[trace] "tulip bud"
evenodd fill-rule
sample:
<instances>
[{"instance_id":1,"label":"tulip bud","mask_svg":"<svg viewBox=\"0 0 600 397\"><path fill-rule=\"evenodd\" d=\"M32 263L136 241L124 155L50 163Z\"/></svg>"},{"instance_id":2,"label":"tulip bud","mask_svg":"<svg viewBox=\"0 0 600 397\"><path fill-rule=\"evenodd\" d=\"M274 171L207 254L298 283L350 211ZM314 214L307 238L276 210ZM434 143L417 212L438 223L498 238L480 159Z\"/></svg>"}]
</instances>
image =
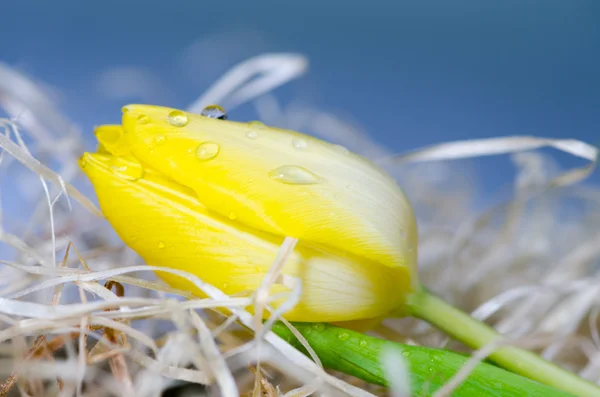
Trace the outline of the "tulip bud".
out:
<instances>
[{"instance_id":1,"label":"tulip bud","mask_svg":"<svg viewBox=\"0 0 600 397\"><path fill-rule=\"evenodd\" d=\"M138 105L124 107L122 126L102 126L95 131L100 144L97 153L84 153L79 164L94 186L102 211L122 240L151 265L170 267L190 272L230 294L256 290L276 255L279 246L286 236L298 238L299 242L283 269L283 283L274 286L270 293L287 291L286 276L302 279L302 294L299 304L284 316L290 321L343 321L379 318L400 309L406 295L417 287L416 262L417 229L412 207L394 180L367 160L342 148L296 132L269 127L257 122L242 123L211 118L162 107ZM160 277L175 288L185 289L201 295L187 280L161 272Z\"/></svg>"}]
</instances>

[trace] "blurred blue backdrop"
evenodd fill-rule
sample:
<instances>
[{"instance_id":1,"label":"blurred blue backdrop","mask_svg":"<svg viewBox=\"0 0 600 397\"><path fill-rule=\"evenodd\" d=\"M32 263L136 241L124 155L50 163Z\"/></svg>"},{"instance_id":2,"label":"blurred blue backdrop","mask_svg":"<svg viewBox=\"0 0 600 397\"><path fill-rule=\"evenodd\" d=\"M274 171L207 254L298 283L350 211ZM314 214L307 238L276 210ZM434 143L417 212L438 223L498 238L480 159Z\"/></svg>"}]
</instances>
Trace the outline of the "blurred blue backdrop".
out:
<instances>
[{"instance_id":1,"label":"blurred blue backdrop","mask_svg":"<svg viewBox=\"0 0 600 397\"><path fill-rule=\"evenodd\" d=\"M153 91L145 93L145 99L159 104L185 108L213 81L238 61L266 51L300 52L310 59L309 75L276 91L283 102L298 98L357 120L377 141L397 152L448 140L520 134L584 139L593 144L600 142L600 4L599 0L490 1L401 1L379 0L232 1L220 2L168 0L82 2L73 0L50 1L4 0L2 6L3 21L0 27L0 54L2 60L59 89L64 97L62 107L89 135L94 124L118 122L124 99L105 96L97 80L108 67L144 67L150 80L157 79ZM241 120L253 117L245 106L230 116ZM492 188L498 180L486 178L483 182ZM141 100L132 95L128 102Z\"/></svg>"}]
</instances>

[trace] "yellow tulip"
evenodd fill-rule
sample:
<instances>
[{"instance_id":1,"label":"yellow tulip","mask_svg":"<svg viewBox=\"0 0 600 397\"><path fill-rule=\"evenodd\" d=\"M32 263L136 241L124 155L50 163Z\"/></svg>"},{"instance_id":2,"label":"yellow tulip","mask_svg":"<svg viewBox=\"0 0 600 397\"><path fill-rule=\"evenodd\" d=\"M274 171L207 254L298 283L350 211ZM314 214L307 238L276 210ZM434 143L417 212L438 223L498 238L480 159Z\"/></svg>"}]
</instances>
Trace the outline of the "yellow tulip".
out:
<instances>
[{"instance_id":1,"label":"yellow tulip","mask_svg":"<svg viewBox=\"0 0 600 397\"><path fill-rule=\"evenodd\" d=\"M123 109L122 125L104 125L95 130L99 145L96 153L85 153L80 160L80 166L94 186L102 211L122 240L151 265L187 271L231 294L254 292L268 271L286 235L300 240L283 269L283 281L272 288L271 293L290 291L289 278L302 280L302 293L299 303L284 316L290 321L341 322L354 326L372 325L387 315L412 315L430 322L471 347L479 348L500 338L493 329L431 294L418 284L416 268L417 227L411 206L395 181L368 161L342 148L296 132L269 127L257 122L240 123L192 114L169 108L143 105L129 105ZM512 371L580 396L598 396L596 386L548 362L531 352L515 348L503 348L491 353L490 359ZM169 273L159 272L159 276L174 287L202 295L189 281Z\"/></svg>"},{"instance_id":2,"label":"yellow tulip","mask_svg":"<svg viewBox=\"0 0 600 397\"><path fill-rule=\"evenodd\" d=\"M256 290L273 261L285 236L298 238L299 242L281 273L302 280L302 293L299 304L284 315L290 321L321 321L332 322L381 318L398 310L409 293L419 287L416 277L417 230L413 211L405 196L394 180L367 160L340 147L296 132L266 126L258 122L242 123L196 115L169 108L143 105L130 105L123 108L122 125L103 125L95 131L99 144L97 153L85 153L80 160L80 166L94 186L102 211L122 240L150 264L187 271L231 294ZM159 273L170 286L200 294L189 282L173 274ZM271 293L289 291L289 285L275 285Z\"/></svg>"}]
</instances>

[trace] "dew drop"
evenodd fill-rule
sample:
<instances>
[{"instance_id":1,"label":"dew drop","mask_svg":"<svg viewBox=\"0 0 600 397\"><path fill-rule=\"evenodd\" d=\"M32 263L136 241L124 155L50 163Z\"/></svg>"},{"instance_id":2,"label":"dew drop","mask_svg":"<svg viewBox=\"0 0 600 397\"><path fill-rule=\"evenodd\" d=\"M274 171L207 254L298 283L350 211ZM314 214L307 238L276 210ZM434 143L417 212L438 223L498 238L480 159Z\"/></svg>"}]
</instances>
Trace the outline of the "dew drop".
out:
<instances>
[{"instance_id":1,"label":"dew drop","mask_svg":"<svg viewBox=\"0 0 600 397\"><path fill-rule=\"evenodd\" d=\"M339 153L344 155L348 155L350 152L348 149L343 146L339 145L333 145L334 150L335 150Z\"/></svg>"},{"instance_id":2,"label":"dew drop","mask_svg":"<svg viewBox=\"0 0 600 397\"><path fill-rule=\"evenodd\" d=\"M412 354L408 351L403 351L402 354L404 357L408 357Z\"/></svg>"},{"instance_id":3,"label":"dew drop","mask_svg":"<svg viewBox=\"0 0 600 397\"><path fill-rule=\"evenodd\" d=\"M229 285L227 284L229 283L223 283L222 285L222 289L227 289Z\"/></svg>"},{"instance_id":4,"label":"dew drop","mask_svg":"<svg viewBox=\"0 0 600 397\"><path fill-rule=\"evenodd\" d=\"M319 331L323 331L325 328L324 324L320 323L317 323L312 326L314 330Z\"/></svg>"},{"instance_id":5,"label":"dew drop","mask_svg":"<svg viewBox=\"0 0 600 397\"><path fill-rule=\"evenodd\" d=\"M160 249L164 249L166 246L164 242L160 241L159 240L158 247Z\"/></svg>"},{"instance_id":6,"label":"dew drop","mask_svg":"<svg viewBox=\"0 0 600 397\"><path fill-rule=\"evenodd\" d=\"M236 213L232 212L228 215L228 218L231 220L235 220L237 217Z\"/></svg>"},{"instance_id":7,"label":"dew drop","mask_svg":"<svg viewBox=\"0 0 600 397\"><path fill-rule=\"evenodd\" d=\"M165 137L161 135L157 136L156 136L154 140L156 144L160 145L164 143L165 141Z\"/></svg>"},{"instance_id":8,"label":"dew drop","mask_svg":"<svg viewBox=\"0 0 600 397\"><path fill-rule=\"evenodd\" d=\"M189 120L187 115L183 112L178 110L174 110L169 113L167 117L167 120L170 125L177 127L183 127L188 124Z\"/></svg>"},{"instance_id":9,"label":"dew drop","mask_svg":"<svg viewBox=\"0 0 600 397\"><path fill-rule=\"evenodd\" d=\"M220 148L216 143L209 142L205 142L198 146L195 153L197 158L201 160L208 160L213 158L217 156L219 152Z\"/></svg>"},{"instance_id":10,"label":"dew drop","mask_svg":"<svg viewBox=\"0 0 600 397\"><path fill-rule=\"evenodd\" d=\"M297 139L293 139L292 142L292 146L297 150L303 150L307 148L307 144L306 140L299 138Z\"/></svg>"},{"instance_id":11,"label":"dew drop","mask_svg":"<svg viewBox=\"0 0 600 397\"><path fill-rule=\"evenodd\" d=\"M359 342L359 346L362 347L366 347L368 343L367 341L363 340Z\"/></svg>"},{"instance_id":12,"label":"dew drop","mask_svg":"<svg viewBox=\"0 0 600 397\"><path fill-rule=\"evenodd\" d=\"M87 161L84 159L83 158L80 162L80 166L81 168L85 168L87 164Z\"/></svg>"},{"instance_id":13,"label":"dew drop","mask_svg":"<svg viewBox=\"0 0 600 397\"><path fill-rule=\"evenodd\" d=\"M110 168L113 173L123 179L131 181L135 181L141 178L144 174L144 169L140 163L127 163L126 165L122 164L118 165L112 165Z\"/></svg>"},{"instance_id":14,"label":"dew drop","mask_svg":"<svg viewBox=\"0 0 600 397\"><path fill-rule=\"evenodd\" d=\"M146 124L150 123L150 118L146 115L142 114L137 117L137 122L140 124Z\"/></svg>"},{"instance_id":15,"label":"dew drop","mask_svg":"<svg viewBox=\"0 0 600 397\"><path fill-rule=\"evenodd\" d=\"M257 131L255 131L251 130L246 133L246 136L250 139L256 139L259 135Z\"/></svg>"},{"instance_id":16,"label":"dew drop","mask_svg":"<svg viewBox=\"0 0 600 397\"><path fill-rule=\"evenodd\" d=\"M293 184L297 185L310 184L318 184L322 179L310 171L302 167L298 166L290 165L285 166L279 167L273 170L268 174L270 178L286 184Z\"/></svg>"},{"instance_id":17,"label":"dew drop","mask_svg":"<svg viewBox=\"0 0 600 397\"><path fill-rule=\"evenodd\" d=\"M201 115L210 118L225 120L227 120L227 114L224 108L218 105L211 105L207 106L202 110Z\"/></svg>"},{"instance_id":18,"label":"dew drop","mask_svg":"<svg viewBox=\"0 0 600 397\"><path fill-rule=\"evenodd\" d=\"M343 341L347 340L349 338L349 334L344 332L345 333L341 333L338 335L338 339L342 340Z\"/></svg>"}]
</instances>

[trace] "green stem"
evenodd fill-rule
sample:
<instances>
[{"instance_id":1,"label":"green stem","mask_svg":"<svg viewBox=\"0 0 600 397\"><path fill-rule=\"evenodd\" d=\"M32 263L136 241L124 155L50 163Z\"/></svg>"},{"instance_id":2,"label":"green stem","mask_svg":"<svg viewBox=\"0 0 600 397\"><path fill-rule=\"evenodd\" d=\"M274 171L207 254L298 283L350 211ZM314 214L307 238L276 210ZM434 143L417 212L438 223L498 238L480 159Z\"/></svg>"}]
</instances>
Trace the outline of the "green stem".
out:
<instances>
[{"instance_id":1,"label":"green stem","mask_svg":"<svg viewBox=\"0 0 600 397\"><path fill-rule=\"evenodd\" d=\"M457 373L470 358L447 350L407 345L386 341L342 328L321 323L294 323L295 327L304 337L319 357L324 367L348 374L373 384L389 386L388 376L393 375L385 372L381 364L380 355L384 349L393 349L403 357L409 368L412 396L431 397ZM528 379L487 363L479 363L452 393L452 397L573 397L573 395ZM276 323L272 330L305 354L307 352L293 334L281 323Z\"/></svg>"},{"instance_id":2,"label":"green stem","mask_svg":"<svg viewBox=\"0 0 600 397\"><path fill-rule=\"evenodd\" d=\"M478 349L502 337L490 327L454 307L441 299L422 289L410 296L407 302L407 307L410 314L431 323L451 336L472 348ZM565 391L581 397L600 397L600 388L592 383L587 381L568 371L564 370L529 351L513 347L506 347L495 350L488 359L511 371L542 383Z\"/></svg>"}]
</instances>

